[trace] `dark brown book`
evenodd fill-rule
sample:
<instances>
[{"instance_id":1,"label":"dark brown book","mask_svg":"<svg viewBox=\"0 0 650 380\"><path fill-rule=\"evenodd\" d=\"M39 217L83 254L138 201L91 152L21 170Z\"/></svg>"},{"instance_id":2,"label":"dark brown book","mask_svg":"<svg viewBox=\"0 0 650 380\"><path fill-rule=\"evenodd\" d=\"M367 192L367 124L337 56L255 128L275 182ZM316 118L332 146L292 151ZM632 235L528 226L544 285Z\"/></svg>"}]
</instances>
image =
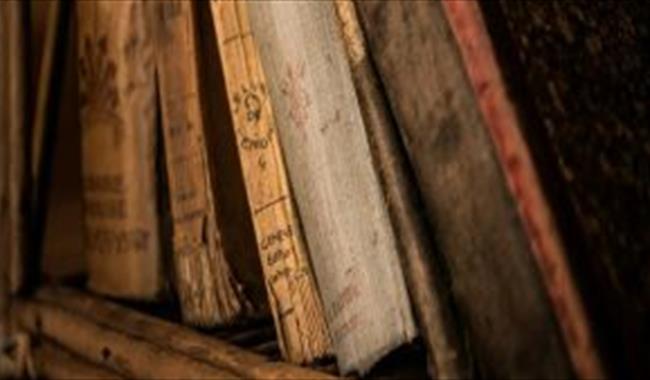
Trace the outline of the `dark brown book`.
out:
<instances>
[{"instance_id":1,"label":"dark brown book","mask_svg":"<svg viewBox=\"0 0 650 380\"><path fill-rule=\"evenodd\" d=\"M480 13L469 13L457 20L452 17L454 7L469 12L478 4L474 2L394 2L364 1L357 4L374 61L420 188L433 239L444 257L449 271L451 290L465 326L479 373L486 377L509 378L513 377L564 378L577 374L581 376L598 376L602 375L593 347L582 304L566 262L566 251L557 231L554 217L537 180L536 167L530 163L530 150L521 138L518 121L503 103L497 67L490 62L484 39L488 36L479 32L470 36L457 34L460 29L482 26ZM470 53L481 52L480 58L467 59ZM572 340L577 337L582 345L576 346Z\"/></svg>"},{"instance_id":2,"label":"dark brown book","mask_svg":"<svg viewBox=\"0 0 650 380\"><path fill-rule=\"evenodd\" d=\"M445 281L445 269L428 234L426 220L420 210L421 202L415 182L389 108L368 53L366 44L353 3L348 0L336 0L336 6L357 96L375 165L380 178L391 220L394 226L405 276L421 333L427 348L429 373L435 378L467 378L470 374L470 363Z\"/></svg>"},{"instance_id":3,"label":"dark brown book","mask_svg":"<svg viewBox=\"0 0 650 380\"><path fill-rule=\"evenodd\" d=\"M648 357L650 350L650 284L648 280L650 241L650 137L648 103L650 88L650 61L647 48L650 44L650 7L642 2L543 1L539 2L499 1L481 6L498 63L503 72L506 94L512 102L520 119L523 137L530 144L533 163L539 169L544 191L549 195L560 232L566 244L567 259L583 297L604 365L613 378L647 377L650 372Z\"/></svg>"},{"instance_id":4,"label":"dark brown book","mask_svg":"<svg viewBox=\"0 0 650 380\"><path fill-rule=\"evenodd\" d=\"M20 290L24 283L24 271L28 240L27 235L29 224L29 170L27 114L27 76L28 72L26 62L26 5L15 0L1 3L0 13L2 33L2 72L0 86L2 94L2 130L4 143L1 149L4 156L4 187L2 209L7 249L3 253L9 290L14 293Z\"/></svg>"}]
</instances>

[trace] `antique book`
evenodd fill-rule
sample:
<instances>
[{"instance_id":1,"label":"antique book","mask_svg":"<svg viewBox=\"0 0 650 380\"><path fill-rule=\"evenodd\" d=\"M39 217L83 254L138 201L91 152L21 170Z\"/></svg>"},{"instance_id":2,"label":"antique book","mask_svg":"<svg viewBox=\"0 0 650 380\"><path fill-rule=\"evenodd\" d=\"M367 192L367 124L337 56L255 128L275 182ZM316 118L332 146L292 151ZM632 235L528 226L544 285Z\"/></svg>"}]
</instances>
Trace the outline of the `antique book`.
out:
<instances>
[{"instance_id":1,"label":"antique book","mask_svg":"<svg viewBox=\"0 0 650 380\"><path fill-rule=\"evenodd\" d=\"M253 36L258 44L277 127L309 252L319 287L341 373L364 372L391 350L414 338L416 331L398 254L398 246L385 204L385 200L373 162L335 10L333 2L249 2L248 6Z\"/></svg>"},{"instance_id":2,"label":"antique book","mask_svg":"<svg viewBox=\"0 0 650 380\"><path fill-rule=\"evenodd\" d=\"M0 256L0 336L7 336L9 332L9 283L8 278L9 256L9 242L8 201L8 137L7 104L6 83L8 74L6 70L7 64L7 49L1 49L0 52L0 251L5 253ZM8 35L5 25L7 25L5 18L6 13L5 8L7 3L0 4L0 43L4 46L8 45Z\"/></svg>"},{"instance_id":3,"label":"antique book","mask_svg":"<svg viewBox=\"0 0 650 380\"><path fill-rule=\"evenodd\" d=\"M9 289L14 294L24 287L25 261L28 250L28 239L30 200L30 186L28 144L27 96L28 72L26 62L26 4L16 1L2 2L0 15L2 19L3 37L3 73L0 91L3 91L3 124L5 143L3 150L5 157L5 186L4 202L1 206L5 215L7 247L6 256L6 273Z\"/></svg>"},{"instance_id":4,"label":"antique book","mask_svg":"<svg viewBox=\"0 0 650 380\"><path fill-rule=\"evenodd\" d=\"M546 199L540 190L535 166L531 165L529 148L521 138L515 114L505 100L498 69L492 56L476 2L372 2L357 3L370 48L420 187L435 239L447 262L453 286L452 291L467 327L471 348L481 374L487 377L520 377L555 378L576 375L590 378L602 376L593 348L582 305L566 263L565 253Z\"/></svg>"},{"instance_id":5,"label":"antique book","mask_svg":"<svg viewBox=\"0 0 650 380\"><path fill-rule=\"evenodd\" d=\"M404 272L420 330L427 347L430 374L434 378L467 378L471 374L469 361L453 308L445 280L446 271L428 235L426 223L420 210L421 206L417 188L395 125L392 120L389 108L367 53L366 43L357 18L354 2L347 0L337 0L335 3L362 115L369 138L371 151L382 183L390 216L394 226L403 264Z\"/></svg>"},{"instance_id":6,"label":"antique book","mask_svg":"<svg viewBox=\"0 0 650 380\"><path fill-rule=\"evenodd\" d=\"M648 58L650 7L640 2L603 2L575 1L570 4L559 1L533 2L500 1L490 5L481 5L487 30L497 63L502 72L505 97L515 107L523 137L530 146L532 161L538 169L543 190L547 194L566 246L567 257L585 304L603 365L612 378L643 377L650 373L650 324L650 287L648 283L650 236L647 232L650 224L650 147L648 96L650 88L650 68ZM571 332L575 354L585 378L598 366L588 351L576 349L589 346L584 334ZM457 27L457 39L464 42L473 37ZM455 10L456 24L466 23L467 18ZM468 66L476 65L477 58L465 53Z\"/></svg>"},{"instance_id":7,"label":"antique book","mask_svg":"<svg viewBox=\"0 0 650 380\"><path fill-rule=\"evenodd\" d=\"M275 126L265 78L251 32L246 3L227 0L211 2L211 7L232 117L238 151L242 166L261 261L281 351L286 359L295 363L308 363L329 353L331 345L320 298L308 257L301 226L298 221L291 191Z\"/></svg>"},{"instance_id":8,"label":"antique book","mask_svg":"<svg viewBox=\"0 0 650 380\"><path fill-rule=\"evenodd\" d=\"M78 61L76 45L76 21L72 4L61 2L61 17L68 17L67 23L58 34L66 40L57 42L57 57L52 64L52 68L57 74L51 90L51 102L45 107L47 114L43 145L49 148L41 153L43 162L40 170L43 180L39 206L33 206L46 209L36 211L36 223L40 224L43 242L41 250L34 253L41 263L36 265L38 275L44 280L29 284L32 289L42 282L67 278L82 278L87 272L87 261L84 252L83 228L84 224L81 160L81 141L80 114L78 104Z\"/></svg>"},{"instance_id":9,"label":"antique book","mask_svg":"<svg viewBox=\"0 0 650 380\"><path fill-rule=\"evenodd\" d=\"M160 293L163 282L161 265L157 210L157 180L155 164L155 137L156 115L154 50L146 6L138 1L96 1L77 3L80 104L82 135L82 167L85 225L85 248L88 258L89 286L92 290L114 296L138 299L152 299Z\"/></svg>"},{"instance_id":10,"label":"antique book","mask_svg":"<svg viewBox=\"0 0 650 380\"><path fill-rule=\"evenodd\" d=\"M36 14L45 14L40 17L34 15L30 18L32 41L29 45L38 45L33 41L38 37L41 41L40 51L31 51L31 61L37 61L33 67L35 80L32 86L34 95L30 106L34 112L31 121L31 141L29 147L32 190L30 199L31 205L31 216L33 223L32 250L30 259L37 259L26 265L37 267L38 257L42 249L45 211L47 207L47 194L51 171L52 151L56 134L54 122L58 109L57 105L61 97L59 83L53 79L64 70L62 66L66 51L66 42L71 41L67 37L67 27L70 10L67 3L57 0L53 1L31 4L31 10ZM36 276L26 280L31 283ZM40 59L36 59L36 55L40 55Z\"/></svg>"},{"instance_id":11,"label":"antique book","mask_svg":"<svg viewBox=\"0 0 650 380\"><path fill-rule=\"evenodd\" d=\"M48 2L39 2L30 4L30 38L32 73L30 113L31 139L29 147L31 192L30 203L31 228L30 233L30 252L25 261L25 281L27 290L39 286L44 255L48 215L56 226L63 228L78 227L78 218L71 223L65 208L73 204L78 205L80 201L80 192L66 193L69 187L59 177L57 185L52 185L54 166L58 157L54 156L60 129L78 129L77 97L70 94L78 84L72 79L76 74L76 56L73 49L75 38L71 30L72 7L69 3L57 0ZM62 247L71 241L79 242L81 238L78 230L65 235L58 235L54 243ZM59 260L58 267L75 267L69 263L80 260L71 259L73 254L79 258L81 251L77 249L66 253L67 258ZM77 166L68 167L58 173L64 178L77 178L79 157L74 157ZM55 192L64 197L64 202L59 203L60 198L56 200L50 195ZM78 152L78 149L71 149L66 145L66 153ZM66 144L78 144L78 139L70 139ZM56 215L50 216L51 209L61 212ZM66 218L64 223L60 216ZM74 66L72 70L67 66Z\"/></svg>"},{"instance_id":12,"label":"antique book","mask_svg":"<svg viewBox=\"0 0 650 380\"><path fill-rule=\"evenodd\" d=\"M156 63L161 109L164 149L173 235L172 251L174 272L174 281L184 320L195 325L208 326L233 321L243 310L248 302L232 272L223 250L221 232L218 225L212 186L214 179L210 173L200 98L195 20L192 3L183 1L165 1L153 3L156 33Z\"/></svg>"}]
</instances>

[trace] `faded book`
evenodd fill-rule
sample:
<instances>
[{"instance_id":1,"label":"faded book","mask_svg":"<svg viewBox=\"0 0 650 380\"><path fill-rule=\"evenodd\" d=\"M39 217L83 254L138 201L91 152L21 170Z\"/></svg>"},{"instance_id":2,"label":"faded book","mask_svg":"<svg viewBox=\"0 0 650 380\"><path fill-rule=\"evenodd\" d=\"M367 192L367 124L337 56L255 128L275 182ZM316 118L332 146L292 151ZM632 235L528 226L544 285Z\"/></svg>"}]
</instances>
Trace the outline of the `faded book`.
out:
<instances>
[{"instance_id":1,"label":"faded book","mask_svg":"<svg viewBox=\"0 0 650 380\"><path fill-rule=\"evenodd\" d=\"M493 60L486 52L485 34L475 33L479 24L475 12L462 19L448 18L451 8L477 7L476 2L390 2L371 1L357 3L370 48L422 192L426 211L432 224L432 234L447 262L453 286L452 291L468 331L469 341L480 372L486 377L517 377L558 378L571 377L575 368L582 377L586 374L578 367L572 368L573 348L566 339L566 320L584 344L582 353L591 351L589 340L584 340L584 318L572 284L545 200L540 196L534 167L530 165L527 146L522 142L511 110L504 106ZM550 266L555 273L549 278ZM454 35L463 28L463 35Z\"/></svg>"},{"instance_id":2,"label":"faded book","mask_svg":"<svg viewBox=\"0 0 650 380\"><path fill-rule=\"evenodd\" d=\"M353 0L336 0L335 4L358 98L372 153L382 184L390 217L395 229L405 275L421 334L427 347L430 374L434 378L468 378L472 372L465 343L454 310L446 281L446 269L430 238L421 209L421 202L416 185L395 125L390 114L390 110L367 52L367 46L357 16Z\"/></svg>"},{"instance_id":3,"label":"faded book","mask_svg":"<svg viewBox=\"0 0 650 380\"><path fill-rule=\"evenodd\" d=\"M247 301L240 291L241 286L234 277L223 251L221 232L218 225L209 167L203 118L201 113L195 20L192 3L184 1L164 1L152 3L156 32L156 59L161 106L163 136L172 220L173 240L172 252L175 275L174 281L185 321L196 325L207 326L233 321L243 310Z\"/></svg>"},{"instance_id":4,"label":"faded book","mask_svg":"<svg viewBox=\"0 0 650 380\"><path fill-rule=\"evenodd\" d=\"M26 61L27 54L26 47L26 28L25 19L26 5L18 1L8 1L1 4L2 27L4 34L3 48L4 64L4 73L1 83L4 99L3 125L6 141L6 203L3 207L6 213L8 254L7 273L11 293L17 293L24 286L25 263L28 247L27 231L29 227L30 195L29 157L28 152L27 88L28 76Z\"/></svg>"},{"instance_id":5,"label":"faded book","mask_svg":"<svg viewBox=\"0 0 650 380\"><path fill-rule=\"evenodd\" d=\"M6 89L6 83L8 75L6 69L8 56L7 49L0 49L0 251L5 253L0 256L0 337L8 336L9 332L9 283L8 279L9 253L9 242L8 201L8 130L8 109ZM0 4L0 42L3 46L7 45L8 34L5 25L7 25L4 8L7 2Z\"/></svg>"},{"instance_id":6,"label":"faded book","mask_svg":"<svg viewBox=\"0 0 650 380\"><path fill-rule=\"evenodd\" d=\"M295 363L308 363L329 353L331 344L319 295L303 239L303 231L298 221L278 139L264 74L250 29L248 10L244 2L226 1L212 1L211 7L236 138L261 261L281 351L286 359Z\"/></svg>"},{"instance_id":7,"label":"faded book","mask_svg":"<svg viewBox=\"0 0 650 380\"><path fill-rule=\"evenodd\" d=\"M89 275L89 286L92 290L114 296L150 300L160 292L162 282L157 215L155 161L155 117L156 113L154 55L146 8L143 3L136 1L94 1L77 3L80 101L82 133L82 168L85 218L85 249L88 255Z\"/></svg>"},{"instance_id":8,"label":"faded book","mask_svg":"<svg viewBox=\"0 0 650 380\"><path fill-rule=\"evenodd\" d=\"M259 46L262 63L268 79L270 99L275 113L277 126L315 274L317 278L340 369L343 373L356 371L363 373L391 350L413 338L416 332L397 251L397 243L372 158L333 3L288 1L284 2L248 2L252 33Z\"/></svg>"}]
</instances>

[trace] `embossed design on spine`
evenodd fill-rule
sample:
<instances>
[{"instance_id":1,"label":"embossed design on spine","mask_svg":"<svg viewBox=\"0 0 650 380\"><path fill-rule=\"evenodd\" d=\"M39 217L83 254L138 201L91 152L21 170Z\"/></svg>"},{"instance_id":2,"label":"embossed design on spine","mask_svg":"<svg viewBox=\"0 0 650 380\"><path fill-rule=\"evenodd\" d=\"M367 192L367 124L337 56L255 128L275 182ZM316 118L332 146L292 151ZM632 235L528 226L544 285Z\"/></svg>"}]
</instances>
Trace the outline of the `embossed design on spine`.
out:
<instances>
[{"instance_id":1,"label":"embossed design on spine","mask_svg":"<svg viewBox=\"0 0 650 380\"><path fill-rule=\"evenodd\" d=\"M113 143L116 147L121 143L123 136L122 126L123 122L117 110L119 106L119 97L116 86L115 79L117 69L115 63L108 56L106 34L95 40L88 36L84 37L83 46L85 53L79 58L80 101L82 112L82 118L89 122L83 123L84 127L91 128L104 123L110 125L113 130ZM96 118L100 120L92 121L87 118Z\"/></svg>"}]
</instances>

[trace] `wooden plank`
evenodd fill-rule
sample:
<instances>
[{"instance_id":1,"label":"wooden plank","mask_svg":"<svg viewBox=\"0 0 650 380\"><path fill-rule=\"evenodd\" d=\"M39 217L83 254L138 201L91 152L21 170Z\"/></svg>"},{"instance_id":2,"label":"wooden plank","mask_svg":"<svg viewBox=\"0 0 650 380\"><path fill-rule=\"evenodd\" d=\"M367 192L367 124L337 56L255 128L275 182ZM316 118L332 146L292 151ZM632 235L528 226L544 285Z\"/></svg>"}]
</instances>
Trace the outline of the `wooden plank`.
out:
<instances>
[{"instance_id":1,"label":"wooden plank","mask_svg":"<svg viewBox=\"0 0 650 380\"><path fill-rule=\"evenodd\" d=\"M18 301L13 307L18 326L26 330L37 337L41 335L96 364L108 368L126 377L135 378L158 378L162 379L185 378L231 378L236 377L234 373L210 365L180 354L170 349L161 347L148 341L118 330L111 329L110 325L97 323L89 318L65 309L52 303L39 301Z\"/></svg>"},{"instance_id":2,"label":"wooden plank","mask_svg":"<svg viewBox=\"0 0 650 380\"><path fill-rule=\"evenodd\" d=\"M122 377L117 374L105 368L92 364L60 347L48 341L40 341L31 348L30 353L34 361L39 378L52 379L121 379Z\"/></svg>"},{"instance_id":3,"label":"wooden plank","mask_svg":"<svg viewBox=\"0 0 650 380\"><path fill-rule=\"evenodd\" d=\"M149 342L163 351L173 351L176 355L187 356L195 360L244 378L265 379L330 379L334 377L313 370L282 363L271 362L264 357L239 348L215 338L202 334L191 329L133 311L123 307L72 289L58 288L45 288L36 295L39 302L55 306L69 314L73 314L92 323L109 328L120 334L125 334L135 340ZM53 332L57 337L64 332Z\"/></svg>"}]
</instances>

